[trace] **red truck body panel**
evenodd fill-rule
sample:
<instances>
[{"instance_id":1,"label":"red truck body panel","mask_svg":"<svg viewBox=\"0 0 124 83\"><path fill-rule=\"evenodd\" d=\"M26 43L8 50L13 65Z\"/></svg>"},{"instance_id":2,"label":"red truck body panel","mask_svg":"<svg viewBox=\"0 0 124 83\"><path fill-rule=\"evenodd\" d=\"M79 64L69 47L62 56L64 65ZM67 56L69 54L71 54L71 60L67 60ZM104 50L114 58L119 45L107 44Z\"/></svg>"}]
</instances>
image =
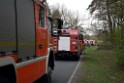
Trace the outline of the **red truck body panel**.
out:
<instances>
[{"instance_id":1,"label":"red truck body panel","mask_svg":"<svg viewBox=\"0 0 124 83\"><path fill-rule=\"evenodd\" d=\"M24 37L20 35L24 35L21 33L18 35L17 26L20 27L17 22L20 22L19 18L23 17L23 15L18 16L19 13L17 12L20 10L16 10L17 4L20 3L15 1L17 0L10 0L9 3L14 3L15 5L14 11L16 12L15 15L16 21L15 19L16 35L16 43L10 44L12 42L6 43L4 44L6 45L1 44L1 41L4 41L2 40L0 40L0 48L4 47L8 45L8 47L11 46L15 46L17 51L7 55L6 52L1 52L0 57L0 69L9 64L13 65L15 74L16 74L14 79L16 79L16 83L32 83L37 80L41 77L45 75L47 73L48 61L50 59L48 59L50 55L49 55L51 47L53 47L53 39L51 35L48 30L48 22L47 11L46 2L44 2L40 0L25 0L24 4L22 4L20 8L23 8L23 6L30 9L29 6L30 5L32 5L33 7L33 9L31 9L34 14L34 19L35 25L33 29L36 31L34 31L35 35L33 35L35 38L33 43L29 41L26 42L22 42L22 40L18 40L18 36L23 39L24 39ZM33 45L35 45L34 47L31 47L35 53L30 55L31 56L25 55L24 54L22 58L18 51L23 52L19 49L26 47L24 51L28 49L29 48L30 50L30 47L28 47ZM45 19L41 19L40 14L41 12L40 7L44 9L43 12L43 17L41 17ZM40 20L44 20L44 26L40 26ZM1 61L5 60L2 58L6 58L9 60L3 61L7 63L7 65L2 63ZM28 26L25 25L25 31ZM22 3L24 2L20 0L21 4ZM31 33L27 33L28 36ZM32 51L26 51L29 53ZM9 7L5 5L4 5L2 6ZM6 2L2 1L0 1L4 3ZM12 5L8 5L11 7L12 7ZM12 62L7 62L10 60ZM21 21L22 23L24 22L22 21ZM26 19L25 17L24 20ZM10 29L11 31L11 26ZM17 43L20 42L22 43ZM10 57L12 58L7 58ZM1 72L0 75L1 77ZM7 1L9 0L5 0ZM20 29L22 28L18 28ZM26 41L26 39L24 40ZM5 75L4 77L6 77ZM12 83L14 83L13 81ZM30 4L29 3L30 1ZM49 42L50 41L52 42ZM35 41L35 44L34 43ZM10 76L11 78L11 75Z\"/></svg>"}]
</instances>

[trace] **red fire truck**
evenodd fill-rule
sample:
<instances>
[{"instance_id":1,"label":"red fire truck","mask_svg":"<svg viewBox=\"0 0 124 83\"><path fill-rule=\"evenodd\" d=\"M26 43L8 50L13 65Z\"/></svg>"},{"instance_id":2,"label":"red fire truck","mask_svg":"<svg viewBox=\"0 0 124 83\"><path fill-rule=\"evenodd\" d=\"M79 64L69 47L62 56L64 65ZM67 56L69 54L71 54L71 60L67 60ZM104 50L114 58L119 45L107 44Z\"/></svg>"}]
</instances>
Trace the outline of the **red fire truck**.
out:
<instances>
[{"instance_id":1,"label":"red fire truck","mask_svg":"<svg viewBox=\"0 0 124 83\"><path fill-rule=\"evenodd\" d=\"M52 45L52 42L50 42L51 37L52 37L50 33L52 32L51 26L52 24L51 18L48 18L47 15L47 10L46 1L44 0L1 0L0 5L0 83L39 83L45 81L45 83L49 83L51 79L51 73L54 68L54 57ZM42 81L41 78L44 78Z\"/></svg>"},{"instance_id":2,"label":"red fire truck","mask_svg":"<svg viewBox=\"0 0 124 83\"><path fill-rule=\"evenodd\" d=\"M57 38L54 38L54 46L55 56L56 58L61 57L76 57L74 58L78 60L80 56L81 52L81 44L82 44L80 39L79 38L79 30L77 29L60 29L58 30L58 34Z\"/></svg>"}]
</instances>

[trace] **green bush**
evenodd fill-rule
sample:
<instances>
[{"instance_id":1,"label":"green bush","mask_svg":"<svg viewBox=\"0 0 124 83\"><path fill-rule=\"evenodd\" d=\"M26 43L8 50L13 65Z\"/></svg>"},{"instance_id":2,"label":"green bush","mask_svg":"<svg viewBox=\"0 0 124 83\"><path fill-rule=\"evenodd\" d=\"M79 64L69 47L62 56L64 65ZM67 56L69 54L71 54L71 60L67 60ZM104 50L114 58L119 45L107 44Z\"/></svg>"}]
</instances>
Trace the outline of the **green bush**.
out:
<instances>
[{"instance_id":1,"label":"green bush","mask_svg":"<svg viewBox=\"0 0 124 83\"><path fill-rule=\"evenodd\" d=\"M110 50L114 47L113 46L110 42L106 42L102 43L101 45L99 45L98 49L101 50Z\"/></svg>"},{"instance_id":2,"label":"green bush","mask_svg":"<svg viewBox=\"0 0 124 83\"><path fill-rule=\"evenodd\" d=\"M117 50L117 64L122 68L124 68L124 49L121 49Z\"/></svg>"}]
</instances>

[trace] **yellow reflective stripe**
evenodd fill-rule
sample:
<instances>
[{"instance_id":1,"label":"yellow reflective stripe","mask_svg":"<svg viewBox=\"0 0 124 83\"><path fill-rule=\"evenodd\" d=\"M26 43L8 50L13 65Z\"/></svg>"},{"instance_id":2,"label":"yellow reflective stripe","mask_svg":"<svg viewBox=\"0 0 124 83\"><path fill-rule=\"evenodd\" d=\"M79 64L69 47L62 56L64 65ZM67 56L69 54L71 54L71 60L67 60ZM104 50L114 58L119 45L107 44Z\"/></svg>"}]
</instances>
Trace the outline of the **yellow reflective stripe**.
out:
<instances>
[{"instance_id":1,"label":"yellow reflective stripe","mask_svg":"<svg viewBox=\"0 0 124 83\"><path fill-rule=\"evenodd\" d=\"M16 46L16 43L12 42L0 42L0 46ZM20 46L34 46L35 43L33 42L22 42L17 44Z\"/></svg>"},{"instance_id":2,"label":"yellow reflective stripe","mask_svg":"<svg viewBox=\"0 0 124 83\"><path fill-rule=\"evenodd\" d=\"M0 42L0 46L16 46L16 43L10 42Z\"/></svg>"},{"instance_id":3,"label":"yellow reflective stripe","mask_svg":"<svg viewBox=\"0 0 124 83\"><path fill-rule=\"evenodd\" d=\"M16 46L16 43L12 42L0 42L0 46ZM20 46L34 46L35 43L33 42L22 42L17 44ZM40 43L44 46L47 46L48 44L48 42L42 42Z\"/></svg>"}]
</instances>

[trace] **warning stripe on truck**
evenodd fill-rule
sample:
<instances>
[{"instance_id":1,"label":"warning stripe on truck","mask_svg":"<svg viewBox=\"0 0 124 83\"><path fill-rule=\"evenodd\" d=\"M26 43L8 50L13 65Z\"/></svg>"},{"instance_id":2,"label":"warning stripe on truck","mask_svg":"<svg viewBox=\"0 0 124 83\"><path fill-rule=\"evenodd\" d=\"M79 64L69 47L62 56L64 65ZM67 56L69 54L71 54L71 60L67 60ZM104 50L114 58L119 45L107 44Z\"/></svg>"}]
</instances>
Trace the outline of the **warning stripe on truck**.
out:
<instances>
[{"instance_id":1,"label":"warning stripe on truck","mask_svg":"<svg viewBox=\"0 0 124 83\"><path fill-rule=\"evenodd\" d=\"M16 43L12 42L0 42L0 46L16 46ZM34 42L21 42L23 43L18 43L19 46L34 46Z\"/></svg>"},{"instance_id":2,"label":"warning stripe on truck","mask_svg":"<svg viewBox=\"0 0 124 83\"><path fill-rule=\"evenodd\" d=\"M22 42L17 44L19 45L17 46L34 46L35 44L35 42ZM16 46L16 43L14 42L0 42L0 46ZM48 45L48 42L40 42L41 44L45 46Z\"/></svg>"}]
</instances>

